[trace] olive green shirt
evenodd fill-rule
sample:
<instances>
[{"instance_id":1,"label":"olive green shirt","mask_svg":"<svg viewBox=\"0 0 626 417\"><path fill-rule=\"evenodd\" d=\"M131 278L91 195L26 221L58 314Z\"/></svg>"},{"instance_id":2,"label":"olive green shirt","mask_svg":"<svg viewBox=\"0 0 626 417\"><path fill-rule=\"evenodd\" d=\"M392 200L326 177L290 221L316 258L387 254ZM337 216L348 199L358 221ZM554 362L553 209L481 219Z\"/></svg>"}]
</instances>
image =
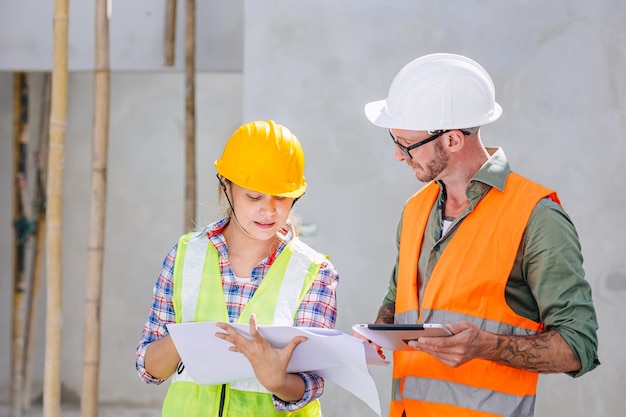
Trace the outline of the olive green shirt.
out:
<instances>
[{"instance_id":1,"label":"olive green shirt","mask_svg":"<svg viewBox=\"0 0 626 417\"><path fill-rule=\"evenodd\" d=\"M589 283L586 281L580 244L575 227L560 205L547 198L539 201L532 213L524 232L518 252L506 286L506 301L517 314L534 321L543 323L546 331L555 330L565 339L582 365L581 370L569 374L577 377L599 366L597 354L597 332L598 326ZM446 199L445 185L438 181L441 191L431 211L424 235L419 259L418 282L420 306L424 288L438 260L463 219L468 216L492 187L503 190L508 175L511 170L502 148L488 148L492 155L470 181L465 192L471 205L452 222L445 235L441 236L443 207ZM391 276L387 292L382 304L395 304L396 294L398 258ZM399 248L402 224L400 219L396 239Z\"/></svg>"}]
</instances>

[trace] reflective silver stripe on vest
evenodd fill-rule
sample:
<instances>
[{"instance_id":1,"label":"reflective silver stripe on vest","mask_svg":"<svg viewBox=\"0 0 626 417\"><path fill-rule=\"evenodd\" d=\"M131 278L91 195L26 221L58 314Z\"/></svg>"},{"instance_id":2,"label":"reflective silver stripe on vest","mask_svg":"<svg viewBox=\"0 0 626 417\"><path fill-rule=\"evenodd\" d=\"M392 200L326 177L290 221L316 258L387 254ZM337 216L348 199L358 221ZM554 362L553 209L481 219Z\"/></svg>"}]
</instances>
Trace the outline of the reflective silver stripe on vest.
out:
<instances>
[{"instance_id":1,"label":"reflective silver stripe on vest","mask_svg":"<svg viewBox=\"0 0 626 417\"><path fill-rule=\"evenodd\" d=\"M322 255L317 253L295 237L290 243L292 247L292 252L284 274L283 280L276 303L272 324L289 326L293 325L295 315L300 303L300 297L309 267L314 262L320 263L325 260ZM189 322L194 321L199 291L203 276L204 265L207 251L210 242L204 230L189 239L185 256L183 269L181 294L182 298L182 322ZM231 389L263 393L269 393L255 377L230 383ZM193 381L184 368L180 374L175 372L171 381Z\"/></svg>"},{"instance_id":2,"label":"reflective silver stripe on vest","mask_svg":"<svg viewBox=\"0 0 626 417\"><path fill-rule=\"evenodd\" d=\"M532 417L535 404L535 396L519 396L473 387L467 385L440 380L412 377L406 377L404 384L404 398L412 400L452 405L508 417ZM393 394L396 401L403 401L398 389L394 390ZM399 382L394 381L394 386L399 385Z\"/></svg>"},{"instance_id":3,"label":"reflective silver stripe on vest","mask_svg":"<svg viewBox=\"0 0 626 417\"><path fill-rule=\"evenodd\" d=\"M323 259L319 254L304 244L299 239L295 238L291 241L292 249L292 253L284 275L283 282L277 300L273 318L273 325L292 326L300 302L300 297L306 276L306 273L312 262L316 262L321 263Z\"/></svg>"},{"instance_id":4,"label":"reflective silver stripe on vest","mask_svg":"<svg viewBox=\"0 0 626 417\"><path fill-rule=\"evenodd\" d=\"M458 313L441 310L431 310L425 309L422 314L422 323L454 323L465 320L476 327L496 334L502 334L524 336L535 335L540 332L512 325L491 320L487 320L479 317ZM402 313L396 313L393 320L397 323L417 323L417 311L412 310Z\"/></svg>"},{"instance_id":5,"label":"reflective silver stripe on vest","mask_svg":"<svg viewBox=\"0 0 626 417\"><path fill-rule=\"evenodd\" d=\"M395 312L394 317L394 323L401 324L417 324L418 322L418 311L416 310L408 310L408 311L400 313Z\"/></svg>"},{"instance_id":6,"label":"reflective silver stripe on vest","mask_svg":"<svg viewBox=\"0 0 626 417\"><path fill-rule=\"evenodd\" d=\"M230 388L243 391L248 391L262 393L271 393L265 389L261 383L255 378L251 378L230 383ZM171 382L192 382L196 383L191 377L186 368L183 364L179 364L179 368L174 372L171 378Z\"/></svg>"},{"instance_id":7,"label":"reflective silver stripe on vest","mask_svg":"<svg viewBox=\"0 0 626 417\"><path fill-rule=\"evenodd\" d=\"M400 378L393 378L392 381L391 392L391 396L392 400L399 401L403 400L402 399L401 390L401 385L402 379Z\"/></svg>"},{"instance_id":8,"label":"reflective silver stripe on vest","mask_svg":"<svg viewBox=\"0 0 626 417\"><path fill-rule=\"evenodd\" d=\"M248 379L232 382L230 384L230 388L235 390L255 392L264 393L271 393L265 389L261 383L255 378Z\"/></svg>"},{"instance_id":9,"label":"reflective silver stripe on vest","mask_svg":"<svg viewBox=\"0 0 626 417\"><path fill-rule=\"evenodd\" d=\"M205 258L209 243L209 239L206 235L206 231L203 230L189 239L183 266L183 277L181 289L182 309L182 323L194 321L200 285L201 285Z\"/></svg>"}]
</instances>

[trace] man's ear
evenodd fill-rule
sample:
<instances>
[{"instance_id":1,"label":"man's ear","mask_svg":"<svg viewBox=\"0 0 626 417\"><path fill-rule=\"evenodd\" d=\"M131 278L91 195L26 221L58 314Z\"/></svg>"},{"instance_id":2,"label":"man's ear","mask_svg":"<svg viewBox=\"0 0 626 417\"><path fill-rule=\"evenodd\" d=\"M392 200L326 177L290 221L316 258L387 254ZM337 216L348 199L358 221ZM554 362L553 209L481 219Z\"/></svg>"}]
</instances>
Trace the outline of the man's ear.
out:
<instances>
[{"instance_id":1,"label":"man's ear","mask_svg":"<svg viewBox=\"0 0 626 417\"><path fill-rule=\"evenodd\" d=\"M444 138L444 145L448 150L453 152L457 151L463 147L466 137L460 130L452 130L447 132Z\"/></svg>"}]
</instances>

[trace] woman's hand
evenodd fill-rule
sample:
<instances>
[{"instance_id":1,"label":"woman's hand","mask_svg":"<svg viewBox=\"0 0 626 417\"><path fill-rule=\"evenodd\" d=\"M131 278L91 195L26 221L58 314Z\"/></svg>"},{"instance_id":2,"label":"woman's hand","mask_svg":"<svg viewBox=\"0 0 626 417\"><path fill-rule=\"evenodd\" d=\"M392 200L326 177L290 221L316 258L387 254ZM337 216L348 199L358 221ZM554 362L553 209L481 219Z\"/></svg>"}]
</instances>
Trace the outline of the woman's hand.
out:
<instances>
[{"instance_id":1,"label":"woman's hand","mask_svg":"<svg viewBox=\"0 0 626 417\"><path fill-rule=\"evenodd\" d=\"M242 353L249 361L259 382L269 391L284 401L292 402L301 399L304 394L304 382L299 375L287 373L287 368L296 347L308 339L304 336L298 336L294 338L283 348L274 348L262 337L257 328L256 315L252 313L249 324L251 340L238 332L232 327L224 323L217 323L218 327L227 333L216 333L216 336L231 343L230 351Z\"/></svg>"}]
</instances>

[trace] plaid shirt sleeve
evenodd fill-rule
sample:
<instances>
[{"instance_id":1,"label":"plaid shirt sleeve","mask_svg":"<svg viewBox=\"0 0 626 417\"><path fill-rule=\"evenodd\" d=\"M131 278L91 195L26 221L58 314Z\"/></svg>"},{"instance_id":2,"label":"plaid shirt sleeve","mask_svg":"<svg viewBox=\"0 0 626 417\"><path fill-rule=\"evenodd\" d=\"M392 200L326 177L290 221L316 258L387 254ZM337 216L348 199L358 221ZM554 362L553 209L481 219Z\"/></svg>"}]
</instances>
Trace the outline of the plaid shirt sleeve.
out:
<instances>
[{"instance_id":1,"label":"plaid shirt sleeve","mask_svg":"<svg viewBox=\"0 0 626 417\"><path fill-rule=\"evenodd\" d=\"M148 344L167 335L166 324L175 322L175 317L172 298L173 290L173 271L177 246L174 246L165 258L161 271L154 287L152 303L149 312L136 353L136 368L139 375L146 383L160 384L166 380L152 377L145 369L145 352ZM334 328L337 314L336 301L336 289L339 277L337 271L330 262L325 262L321 266L317 276L311 288L304 298L296 315L295 326L306 327L313 327ZM324 389L324 381L322 377L310 372L299 373L305 383L305 391L302 399L295 402L285 402L274 395L273 399L275 408L280 411L294 411L303 407L321 396Z\"/></svg>"},{"instance_id":2,"label":"plaid shirt sleeve","mask_svg":"<svg viewBox=\"0 0 626 417\"><path fill-rule=\"evenodd\" d=\"M165 259L153 290L153 296L148 318L143 329L140 341L136 349L136 369L141 379L147 383L160 384L167 379L155 378L146 371L145 367L145 355L147 345L156 340L165 337L168 333L166 326L169 323L175 323L175 317L172 297L173 291L173 278L174 262L177 248L176 244L169 252Z\"/></svg>"},{"instance_id":3,"label":"plaid shirt sleeve","mask_svg":"<svg viewBox=\"0 0 626 417\"><path fill-rule=\"evenodd\" d=\"M334 328L337 314L336 301L336 289L339 277L337 271L330 262L322 264L319 272L311 288L304 298L300 306L296 316L295 326L302 327L313 327ZM303 398L295 402L286 402L273 395L274 405L278 411L294 411L303 407L321 396L324 390L324 381L322 377L310 372L298 373L303 378L305 385L305 390Z\"/></svg>"}]
</instances>

